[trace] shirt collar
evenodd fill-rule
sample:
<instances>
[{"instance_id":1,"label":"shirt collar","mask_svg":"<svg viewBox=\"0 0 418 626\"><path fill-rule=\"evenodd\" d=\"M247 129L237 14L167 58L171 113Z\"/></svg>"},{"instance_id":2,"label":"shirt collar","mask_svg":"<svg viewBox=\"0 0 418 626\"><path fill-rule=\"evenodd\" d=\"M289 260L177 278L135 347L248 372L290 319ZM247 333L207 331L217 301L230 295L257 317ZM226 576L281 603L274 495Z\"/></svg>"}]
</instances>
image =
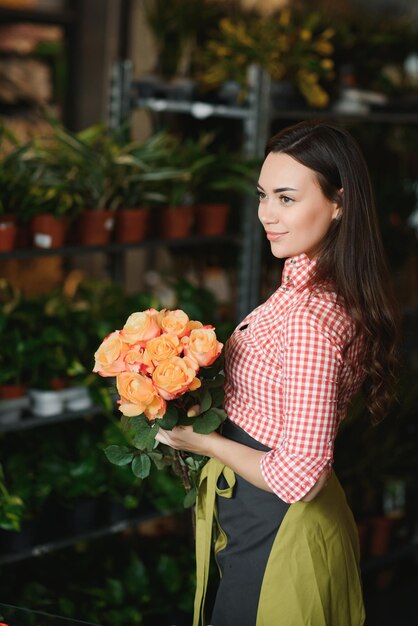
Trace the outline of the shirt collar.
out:
<instances>
[{"instance_id":1,"label":"shirt collar","mask_svg":"<svg viewBox=\"0 0 418 626\"><path fill-rule=\"evenodd\" d=\"M282 275L282 281L281 286L287 288L292 287L299 288L307 284L313 273L316 265L316 259L311 259L304 253L288 258L285 263Z\"/></svg>"}]
</instances>

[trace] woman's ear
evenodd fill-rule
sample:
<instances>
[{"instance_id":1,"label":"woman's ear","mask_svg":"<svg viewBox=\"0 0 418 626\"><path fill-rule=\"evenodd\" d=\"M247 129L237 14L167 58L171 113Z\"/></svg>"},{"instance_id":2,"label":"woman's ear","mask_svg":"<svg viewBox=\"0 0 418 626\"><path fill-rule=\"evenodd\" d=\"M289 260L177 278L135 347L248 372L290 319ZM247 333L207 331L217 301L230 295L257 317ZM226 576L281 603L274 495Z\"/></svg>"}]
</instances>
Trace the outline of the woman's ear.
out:
<instances>
[{"instance_id":1,"label":"woman's ear","mask_svg":"<svg viewBox=\"0 0 418 626\"><path fill-rule=\"evenodd\" d=\"M337 221L341 219L342 215L343 207L343 188L341 188L337 193L335 199L335 208L333 216L333 219Z\"/></svg>"}]
</instances>

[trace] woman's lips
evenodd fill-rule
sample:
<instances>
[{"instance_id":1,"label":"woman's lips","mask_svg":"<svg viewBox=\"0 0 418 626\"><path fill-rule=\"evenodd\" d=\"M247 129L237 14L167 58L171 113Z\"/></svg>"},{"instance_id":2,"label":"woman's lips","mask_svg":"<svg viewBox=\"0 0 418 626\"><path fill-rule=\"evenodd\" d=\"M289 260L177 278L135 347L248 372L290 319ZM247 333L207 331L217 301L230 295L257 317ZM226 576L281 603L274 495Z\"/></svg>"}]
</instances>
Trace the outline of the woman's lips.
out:
<instances>
[{"instance_id":1,"label":"woman's lips","mask_svg":"<svg viewBox=\"0 0 418 626\"><path fill-rule=\"evenodd\" d=\"M266 235L268 240L271 241L276 241L288 233L286 232L280 233L270 232L266 231Z\"/></svg>"}]
</instances>

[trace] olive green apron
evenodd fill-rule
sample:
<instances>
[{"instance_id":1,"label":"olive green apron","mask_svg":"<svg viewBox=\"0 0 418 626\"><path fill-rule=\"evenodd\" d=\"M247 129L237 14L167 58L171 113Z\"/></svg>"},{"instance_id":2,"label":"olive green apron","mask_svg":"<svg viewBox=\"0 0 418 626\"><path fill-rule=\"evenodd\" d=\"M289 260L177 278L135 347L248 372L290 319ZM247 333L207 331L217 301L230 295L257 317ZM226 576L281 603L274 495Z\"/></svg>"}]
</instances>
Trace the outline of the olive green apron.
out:
<instances>
[{"instance_id":1,"label":"olive green apron","mask_svg":"<svg viewBox=\"0 0 418 626\"><path fill-rule=\"evenodd\" d=\"M270 553L264 575L259 599L256 626L362 626L365 620L359 564L359 548L357 530L351 511L347 504L344 492L336 476L333 472L327 484L312 502L298 502L291 505L280 526ZM202 471L196 509L196 570L197 582L194 611L193 626L205 626L204 609L212 543L215 542L215 556L226 544L226 536L217 523L216 496L232 498L235 481L233 470L212 458ZM217 483L222 474L227 484L226 489L219 489Z\"/></svg>"}]
</instances>

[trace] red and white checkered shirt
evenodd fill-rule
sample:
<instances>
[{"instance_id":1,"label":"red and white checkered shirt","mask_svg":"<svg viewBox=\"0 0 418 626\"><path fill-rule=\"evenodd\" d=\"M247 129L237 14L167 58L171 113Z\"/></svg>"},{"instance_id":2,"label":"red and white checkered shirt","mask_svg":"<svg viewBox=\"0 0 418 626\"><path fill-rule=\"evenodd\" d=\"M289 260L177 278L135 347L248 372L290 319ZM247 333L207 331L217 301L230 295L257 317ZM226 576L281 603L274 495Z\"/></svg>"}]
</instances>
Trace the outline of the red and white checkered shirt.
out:
<instances>
[{"instance_id":1,"label":"red and white checkered shirt","mask_svg":"<svg viewBox=\"0 0 418 626\"><path fill-rule=\"evenodd\" d=\"M334 442L340 424L346 415L347 405L364 380L363 360L364 356L364 341L359 335L344 354L344 349L354 334L354 324L344 307L337 303L335 293L323 290L309 290L307 283L315 265L304 253L286 260L281 285L269 299L249 314L234 331L226 346L226 391L225 408L230 419L258 441L272 449L261 458L261 471L268 485L285 502L292 503L301 499L314 485L324 470L332 466Z\"/></svg>"}]
</instances>

